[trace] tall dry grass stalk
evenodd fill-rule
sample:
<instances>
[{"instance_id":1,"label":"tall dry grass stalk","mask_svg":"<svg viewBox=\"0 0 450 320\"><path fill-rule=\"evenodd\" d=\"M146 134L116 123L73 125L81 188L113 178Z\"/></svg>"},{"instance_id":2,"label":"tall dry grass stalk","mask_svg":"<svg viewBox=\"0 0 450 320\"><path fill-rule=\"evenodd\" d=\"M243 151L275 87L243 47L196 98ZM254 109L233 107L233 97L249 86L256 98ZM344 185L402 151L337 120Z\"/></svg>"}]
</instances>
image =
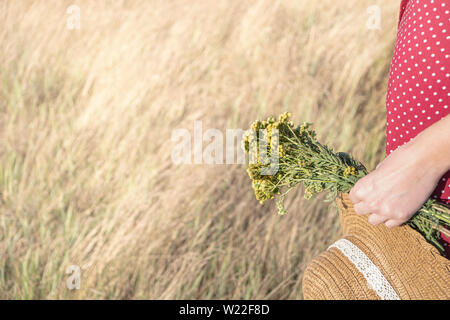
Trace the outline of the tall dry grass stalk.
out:
<instances>
[{"instance_id":1,"label":"tall dry grass stalk","mask_svg":"<svg viewBox=\"0 0 450 320\"><path fill-rule=\"evenodd\" d=\"M254 198L244 168L238 165L173 165L170 158L172 129L187 128L192 132L194 119L203 120L203 128L246 128L252 120L290 109L299 119L313 122L323 141L338 150L349 152L371 167L384 157L385 94L388 70L396 31L398 1L384 0L377 1L382 9L382 30L366 29L366 9L373 1L352 0L172 1L76 1L81 10L81 30L68 30L66 9L72 1L0 1L0 298L149 298L154 299L237 298L301 298L301 277L306 263L340 235L335 209L327 207L320 199L309 203L299 196L288 198L289 215L280 218L272 204L260 206ZM66 289L66 269L70 264L82 267L81 290Z\"/></svg>"}]
</instances>

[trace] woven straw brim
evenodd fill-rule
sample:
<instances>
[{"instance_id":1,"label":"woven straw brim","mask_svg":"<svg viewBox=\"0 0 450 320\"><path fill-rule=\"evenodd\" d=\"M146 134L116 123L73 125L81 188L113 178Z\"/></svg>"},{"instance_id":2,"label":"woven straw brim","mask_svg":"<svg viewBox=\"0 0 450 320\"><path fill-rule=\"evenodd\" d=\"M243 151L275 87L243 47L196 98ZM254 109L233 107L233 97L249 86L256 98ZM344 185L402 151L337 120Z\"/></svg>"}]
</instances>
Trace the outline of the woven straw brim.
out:
<instances>
[{"instance_id":1,"label":"woven straw brim","mask_svg":"<svg viewBox=\"0 0 450 320\"><path fill-rule=\"evenodd\" d=\"M378 268L401 299L450 299L450 261L444 257L417 232L407 225L389 229L383 224L374 226L369 223L367 215L357 215L353 209L353 205L347 194L342 194L337 200L344 239L348 240L362 250L365 254ZM379 299L377 293L369 287L366 280L362 274L355 266L339 249L332 247L317 257L308 265L303 278L303 294L305 299Z\"/></svg>"}]
</instances>

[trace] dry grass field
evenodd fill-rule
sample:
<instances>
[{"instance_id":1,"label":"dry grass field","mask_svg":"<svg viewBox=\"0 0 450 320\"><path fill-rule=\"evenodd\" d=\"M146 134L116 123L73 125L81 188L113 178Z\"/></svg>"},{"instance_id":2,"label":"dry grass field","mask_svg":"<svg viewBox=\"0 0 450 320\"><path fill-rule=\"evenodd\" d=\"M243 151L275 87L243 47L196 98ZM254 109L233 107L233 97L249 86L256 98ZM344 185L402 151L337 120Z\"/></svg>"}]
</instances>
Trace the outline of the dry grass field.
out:
<instances>
[{"instance_id":1,"label":"dry grass field","mask_svg":"<svg viewBox=\"0 0 450 320\"><path fill-rule=\"evenodd\" d=\"M336 208L321 199L303 200L301 189L287 199L289 215L277 216L274 202L260 205L254 198L249 179L243 165L172 164L172 130L185 127L192 133L194 120L202 120L204 129L247 128L252 121L289 110L296 121L312 121L322 141L340 151L351 152L371 169L384 157L385 113L385 96L389 66L395 39L399 0L285 0L225 1L203 0L50 1L0 0L0 299L301 299L301 278L306 264L340 236ZM366 28L367 8L375 3L381 7L381 31ZM66 269L71 265L81 266L81 286L79 290L68 290ZM67 8L73 3L80 7L81 28L72 30L67 27Z\"/></svg>"}]
</instances>

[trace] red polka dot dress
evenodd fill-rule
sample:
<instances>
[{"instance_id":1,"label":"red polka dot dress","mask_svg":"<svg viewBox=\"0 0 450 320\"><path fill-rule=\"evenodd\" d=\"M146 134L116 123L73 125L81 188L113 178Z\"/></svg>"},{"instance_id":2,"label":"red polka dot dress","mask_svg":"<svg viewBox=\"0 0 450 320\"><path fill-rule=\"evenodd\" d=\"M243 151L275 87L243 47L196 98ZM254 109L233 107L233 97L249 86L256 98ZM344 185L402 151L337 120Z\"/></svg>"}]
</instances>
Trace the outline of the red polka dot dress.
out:
<instances>
[{"instance_id":1,"label":"red polka dot dress","mask_svg":"<svg viewBox=\"0 0 450 320\"><path fill-rule=\"evenodd\" d=\"M386 156L397 148L410 141L418 134L437 121L450 114L450 13L450 0L402 0L401 4L399 22L394 54L391 64L386 101L387 120L386 133ZM440 180L437 187L432 193L432 197L446 203L450 203L450 170ZM448 257L450 257L450 239L447 239L442 235ZM450 137L442 137L442 139L449 139Z\"/></svg>"}]
</instances>

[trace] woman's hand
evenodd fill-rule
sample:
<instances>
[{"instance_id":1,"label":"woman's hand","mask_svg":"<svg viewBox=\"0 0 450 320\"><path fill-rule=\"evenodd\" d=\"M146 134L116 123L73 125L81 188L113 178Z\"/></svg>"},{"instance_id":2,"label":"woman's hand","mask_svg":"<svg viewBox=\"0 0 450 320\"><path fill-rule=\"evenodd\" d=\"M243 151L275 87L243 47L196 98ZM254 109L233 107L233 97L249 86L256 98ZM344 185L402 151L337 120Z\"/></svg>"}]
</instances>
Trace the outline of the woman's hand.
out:
<instances>
[{"instance_id":1,"label":"woman's hand","mask_svg":"<svg viewBox=\"0 0 450 320\"><path fill-rule=\"evenodd\" d=\"M449 141L449 127L450 115L425 130L413 140L394 151L379 164L375 170L357 182L350 192L350 198L354 205L355 212L359 214L370 214L369 222L374 225L385 223L387 227L399 226L409 220L412 216L423 204L435 189L440 178L449 168L450 158L448 149L442 139Z\"/></svg>"}]
</instances>

